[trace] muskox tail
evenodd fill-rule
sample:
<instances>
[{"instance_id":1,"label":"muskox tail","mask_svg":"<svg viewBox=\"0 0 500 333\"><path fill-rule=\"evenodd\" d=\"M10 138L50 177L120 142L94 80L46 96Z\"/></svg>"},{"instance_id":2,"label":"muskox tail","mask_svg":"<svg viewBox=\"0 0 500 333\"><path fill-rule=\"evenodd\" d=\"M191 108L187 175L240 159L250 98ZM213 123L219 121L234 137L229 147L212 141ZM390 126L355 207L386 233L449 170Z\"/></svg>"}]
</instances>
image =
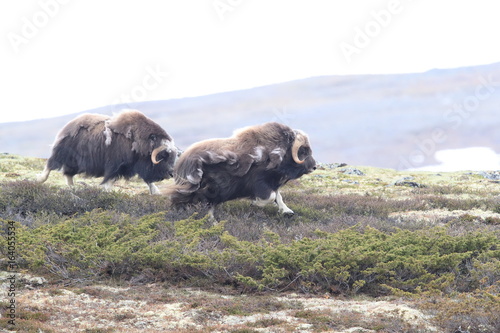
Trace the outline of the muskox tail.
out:
<instances>
[{"instance_id":1,"label":"muskox tail","mask_svg":"<svg viewBox=\"0 0 500 333\"><path fill-rule=\"evenodd\" d=\"M183 206L187 204L195 203L198 200L195 200L196 195L196 191L191 190L190 184L176 184L170 186L166 189L165 193L170 199L172 205L176 207Z\"/></svg>"},{"instance_id":2,"label":"muskox tail","mask_svg":"<svg viewBox=\"0 0 500 333\"><path fill-rule=\"evenodd\" d=\"M180 159L174 171L175 175L175 184L166 189L166 193L170 198L173 205L179 205L198 202L200 200L196 200L196 191L199 189L203 174L202 168L203 162L202 156L198 154L194 154Z\"/></svg>"}]
</instances>

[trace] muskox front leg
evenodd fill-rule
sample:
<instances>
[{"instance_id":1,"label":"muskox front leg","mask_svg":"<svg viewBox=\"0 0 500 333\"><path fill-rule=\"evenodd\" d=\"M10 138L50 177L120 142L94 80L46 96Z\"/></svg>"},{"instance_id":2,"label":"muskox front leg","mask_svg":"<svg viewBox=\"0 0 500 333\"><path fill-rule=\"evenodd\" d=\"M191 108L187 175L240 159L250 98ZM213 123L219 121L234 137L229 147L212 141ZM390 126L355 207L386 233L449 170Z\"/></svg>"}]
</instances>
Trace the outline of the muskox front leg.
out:
<instances>
[{"instance_id":1,"label":"muskox front leg","mask_svg":"<svg viewBox=\"0 0 500 333\"><path fill-rule=\"evenodd\" d=\"M280 192L277 189L276 194L276 202L279 208L279 212L285 215L289 216L294 215L294 213L284 202Z\"/></svg>"},{"instance_id":2,"label":"muskox front leg","mask_svg":"<svg viewBox=\"0 0 500 333\"><path fill-rule=\"evenodd\" d=\"M207 214L208 216L209 221L213 223L214 224L218 223L218 222L215 217L214 212L215 214L215 206L211 204Z\"/></svg>"},{"instance_id":3,"label":"muskox front leg","mask_svg":"<svg viewBox=\"0 0 500 333\"><path fill-rule=\"evenodd\" d=\"M69 186L73 186L74 184L73 178L74 176L72 175L64 174L64 177L66 181L66 184Z\"/></svg>"},{"instance_id":4,"label":"muskox front leg","mask_svg":"<svg viewBox=\"0 0 500 333\"><path fill-rule=\"evenodd\" d=\"M149 190L151 195L157 195L161 194L161 193L157 186L153 183L147 183Z\"/></svg>"}]
</instances>

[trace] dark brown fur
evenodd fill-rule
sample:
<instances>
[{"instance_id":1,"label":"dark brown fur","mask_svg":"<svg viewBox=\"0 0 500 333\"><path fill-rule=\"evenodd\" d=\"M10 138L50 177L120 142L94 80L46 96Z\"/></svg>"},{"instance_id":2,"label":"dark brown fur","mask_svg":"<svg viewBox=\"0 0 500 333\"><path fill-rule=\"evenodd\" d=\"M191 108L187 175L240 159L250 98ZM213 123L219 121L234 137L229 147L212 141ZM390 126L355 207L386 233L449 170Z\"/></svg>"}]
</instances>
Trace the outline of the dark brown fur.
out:
<instances>
[{"instance_id":1,"label":"dark brown fur","mask_svg":"<svg viewBox=\"0 0 500 333\"><path fill-rule=\"evenodd\" d=\"M122 112L113 117L96 114L84 114L71 121L59 132L54 143L51 155L40 181L45 181L50 170L62 170L64 175L71 179L74 175L82 173L92 177L104 177L102 184L121 178L130 178L135 175L139 175L147 184L169 178L172 172L177 153L173 140L160 126L140 112L135 110ZM166 143L171 148L161 152L157 157L163 160L158 164L153 164L151 160L152 150Z\"/></svg>"},{"instance_id":2,"label":"dark brown fur","mask_svg":"<svg viewBox=\"0 0 500 333\"><path fill-rule=\"evenodd\" d=\"M194 144L182 154L174 169L176 185L170 188L169 192L173 205L190 203L205 202L211 205L216 205L222 202L238 198L268 199L271 193L277 191L279 187L291 179L295 179L314 170L316 164L313 158L307 137L303 132L292 129L285 125L273 122L245 128L238 131L230 138L206 140ZM291 154L291 146L298 135L305 136L306 143L302 149L303 164L298 164L293 161Z\"/></svg>"}]
</instances>

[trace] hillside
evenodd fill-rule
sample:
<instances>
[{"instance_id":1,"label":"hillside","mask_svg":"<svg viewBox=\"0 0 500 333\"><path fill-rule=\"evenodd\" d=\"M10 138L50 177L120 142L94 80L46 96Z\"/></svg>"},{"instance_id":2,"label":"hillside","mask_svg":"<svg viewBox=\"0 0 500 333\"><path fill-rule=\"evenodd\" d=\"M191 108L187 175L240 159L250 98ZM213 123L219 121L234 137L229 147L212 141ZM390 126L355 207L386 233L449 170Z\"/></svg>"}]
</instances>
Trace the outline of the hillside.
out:
<instances>
[{"instance_id":1,"label":"hillside","mask_svg":"<svg viewBox=\"0 0 500 333\"><path fill-rule=\"evenodd\" d=\"M97 186L99 179L76 179L76 186L70 189L63 185L63 177L55 171L44 185L32 181L43 167L44 159L0 154L0 226L6 232L9 225L15 228L16 293L17 332L417 332L498 332L500 328L500 210L498 172L461 172L452 173L404 172L372 167L323 164L315 172L283 187L283 198L296 213L291 219L278 216L276 207L258 208L244 200L225 203L215 211L219 224L208 221L203 206L178 211L171 208L166 197L148 195L146 186L139 180L119 181L114 192L104 192ZM7 260L1 260L0 284L5 291L10 285ZM0 254L8 258L7 232L0 234ZM5 309L0 320L0 329L11 329ZM161 182L158 188L163 189L169 182Z\"/></svg>"},{"instance_id":2,"label":"hillside","mask_svg":"<svg viewBox=\"0 0 500 333\"><path fill-rule=\"evenodd\" d=\"M267 121L279 121L303 130L310 134L315 156L324 163L343 162L355 165L367 165L401 170L435 164L434 153L439 150L473 147L488 147L500 153L500 142L498 108L500 104L500 62L490 65L452 69L438 69L423 73L390 75L331 76L317 77L250 89L198 97L107 106L87 111L110 114L124 108L135 108L141 110L160 124L173 136L179 147L185 148L192 143L207 138L229 136L234 129ZM75 115L18 123L0 123L0 152L38 157L49 157L51 144L58 130ZM51 105L40 105L40 118L45 110Z\"/></svg>"}]
</instances>

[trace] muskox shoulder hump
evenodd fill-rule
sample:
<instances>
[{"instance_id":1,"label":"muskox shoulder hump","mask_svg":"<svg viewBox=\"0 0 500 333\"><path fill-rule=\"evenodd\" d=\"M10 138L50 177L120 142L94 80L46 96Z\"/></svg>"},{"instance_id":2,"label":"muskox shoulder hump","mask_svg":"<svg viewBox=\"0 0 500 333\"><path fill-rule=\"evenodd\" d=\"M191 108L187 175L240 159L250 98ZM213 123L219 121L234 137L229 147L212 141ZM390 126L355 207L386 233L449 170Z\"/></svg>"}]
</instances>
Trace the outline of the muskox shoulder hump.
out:
<instances>
[{"instance_id":1,"label":"muskox shoulder hump","mask_svg":"<svg viewBox=\"0 0 500 333\"><path fill-rule=\"evenodd\" d=\"M93 114L87 113L79 116L67 123L60 131L56 137L56 142L53 144L55 145L62 139L66 137L76 137L81 129L85 129L91 131L97 126L102 126L107 119L108 121L109 116L98 114Z\"/></svg>"}]
</instances>

